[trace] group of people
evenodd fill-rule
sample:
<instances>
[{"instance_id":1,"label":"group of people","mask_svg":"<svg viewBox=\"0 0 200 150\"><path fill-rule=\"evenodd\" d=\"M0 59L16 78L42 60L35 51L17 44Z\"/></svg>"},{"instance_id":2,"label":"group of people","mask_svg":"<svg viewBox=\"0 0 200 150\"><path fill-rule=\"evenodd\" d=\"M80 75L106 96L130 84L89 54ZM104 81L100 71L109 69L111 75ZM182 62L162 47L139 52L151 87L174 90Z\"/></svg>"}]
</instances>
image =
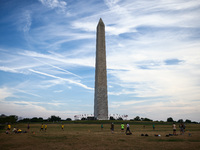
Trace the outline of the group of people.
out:
<instances>
[{"instance_id":1,"label":"group of people","mask_svg":"<svg viewBox=\"0 0 200 150\"><path fill-rule=\"evenodd\" d=\"M128 123L126 126L126 132L124 132L128 135L132 134L130 130L130 125ZM114 123L111 123L111 132L114 133ZM124 131L124 128L125 126L122 122L121 127L121 131Z\"/></svg>"},{"instance_id":2,"label":"group of people","mask_svg":"<svg viewBox=\"0 0 200 150\"><path fill-rule=\"evenodd\" d=\"M17 129L15 126L12 131L14 133L22 133L22 130L21 129ZM24 131L24 133L27 133L27 131Z\"/></svg>"},{"instance_id":3,"label":"group of people","mask_svg":"<svg viewBox=\"0 0 200 150\"><path fill-rule=\"evenodd\" d=\"M22 131L21 129L14 127L12 131L14 133L27 133L28 132L30 128L30 124L28 124L27 127L27 131ZM47 129L47 124L43 124L43 122L40 129L40 131L45 131L46 133ZM11 132L11 126L10 122L7 126L6 134L10 134ZM63 125L62 123L61 128L64 132L64 124Z\"/></svg>"},{"instance_id":4,"label":"group of people","mask_svg":"<svg viewBox=\"0 0 200 150\"><path fill-rule=\"evenodd\" d=\"M181 123L179 126L180 130L180 135L184 134L185 130L185 126L186 128L185 124ZM173 135L177 135L176 130L176 124L174 122L172 126L173 128Z\"/></svg>"},{"instance_id":5,"label":"group of people","mask_svg":"<svg viewBox=\"0 0 200 150\"><path fill-rule=\"evenodd\" d=\"M45 131L46 133L47 128L47 124L43 125L45 124L42 124L40 130L41 131Z\"/></svg>"},{"instance_id":6,"label":"group of people","mask_svg":"<svg viewBox=\"0 0 200 150\"><path fill-rule=\"evenodd\" d=\"M11 134L11 132L16 133L22 133L22 132L22 130L18 128L14 127L12 131L11 130L11 124L8 124L7 127L6 134ZM23 133L27 133L27 131L24 131Z\"/></svg>"},{"instance_id":7,"label":"group of people","mask_svg":"<svg viewBox=\"0 0 200 150\"><path fill-rule=\"evenodd\" d=\"M40 131L44 131L42 130L44 129L46 133L47 128L47 124L43 125L42 123ZM62 123L61 128L64 132L64 124L63 125Z\"/></svg>"},{"instance_id":8,"label":"group of people","mask_svg":"<svg viewBox=\"0 0 200 150\"><path fill-rule=\"evenodd\" d=\"M181 123L179 126L180 130L180 135L184 134L185 130L185 126L186 128L185 124ZM130 130L130 126L128 123L126 126L126 132L125 132L128 136L128 134L132 134ZM173 135L177 135L176 130L176 125L174 122L172 126L173 130ZM114 123L111 123L111 131L113 134L114 130ZM121 127L121 131L124 131L124 125L122 122ZM155 130L155 126L153 123L153 130ZM103 125L100 126L103 127ZM145 128L145 126L142 127Z\"/></svg>"},{"instance_id":9,"label":"group of people","mask_svg":"<svg viewBox=\"0 0 200 150\"><path fill-rule=\"evenodd\" d=\"M41 131L45 131L46 133L47 129L47 124L43 125L45 124L42 124L40 130ZM64 124L63 125L62 123L61 128L64 132Z\"/></svg>"}]
</instances>

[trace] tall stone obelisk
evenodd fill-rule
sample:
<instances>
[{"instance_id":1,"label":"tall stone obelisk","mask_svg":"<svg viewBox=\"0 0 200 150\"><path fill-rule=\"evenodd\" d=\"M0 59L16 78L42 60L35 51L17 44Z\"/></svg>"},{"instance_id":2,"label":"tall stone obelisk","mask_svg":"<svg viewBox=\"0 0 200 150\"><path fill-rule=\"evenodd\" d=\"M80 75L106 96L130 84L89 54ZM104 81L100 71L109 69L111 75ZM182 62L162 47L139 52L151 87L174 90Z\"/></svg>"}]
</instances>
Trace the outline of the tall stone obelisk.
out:
<instances>
[{"instance_id":1,"label":"tall stone obelisk","mask_svg":"<svg viewBox=\"0 0 200 150\"><path fill-rule=\"evenodd\" d=\"M97 26L96 41L96 59L95 78L95 88L94 107L94 115L95 119L100 120L108 120L108 107L107 88L107 78L106 59L106 54L105 35L105 26L101 18L100 18L99 22Z\"/></svg>"}]
</instances>

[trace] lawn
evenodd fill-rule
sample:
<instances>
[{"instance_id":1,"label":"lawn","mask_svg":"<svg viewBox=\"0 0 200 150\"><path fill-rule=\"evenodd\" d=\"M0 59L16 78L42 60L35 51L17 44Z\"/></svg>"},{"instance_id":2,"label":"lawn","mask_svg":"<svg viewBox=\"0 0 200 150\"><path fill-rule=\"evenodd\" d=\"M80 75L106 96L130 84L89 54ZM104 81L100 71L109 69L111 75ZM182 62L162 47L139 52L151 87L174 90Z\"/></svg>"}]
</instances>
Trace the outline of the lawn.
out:
<instances>
[{"instance_id":1,"label":"lawn","mask_svg":"<svg viewBox=\"0 0 200 150\"><path fill-rule=\"evenodd\" d=\"M148 124L144 126L143 124L133 124L129 125L133 135L127 135L120 130L120 124L115 124L115 128L114 133L111 133L110 128L110 124L104 124L103 131L100 124L65 124L64 130L63 132L61 128L61 124L48 124L47 131L40 131L41 124L30 124L30 129L28 133L12 134L5 134L5 130L1 130L0 135L0 150L20 149L39 150L52 149L60 149L67 150L65 149L76 150L84 149L99 150L108 150L113 149L118 150L127 149L134 150L132 149L141 150L146 149L150 150L157 149L168 149L172 150L179 149L197 150L200 149L200 124L187 124L186 131L184 135L172 136L166 137L167 134L172 134L172 125L155 125L155 130L152 129L152 125ZM23 130L23 131L27 130L27 124L15 124L17 125L12 125L12 129L15 126ZM155 138L154 134L161 135L161 136ZM141 134L148 134L148 136L141 136ZM179 134L179 131L176 132ZM189 133L191 134L189 137Z\"/></svg>"}]
</instances>

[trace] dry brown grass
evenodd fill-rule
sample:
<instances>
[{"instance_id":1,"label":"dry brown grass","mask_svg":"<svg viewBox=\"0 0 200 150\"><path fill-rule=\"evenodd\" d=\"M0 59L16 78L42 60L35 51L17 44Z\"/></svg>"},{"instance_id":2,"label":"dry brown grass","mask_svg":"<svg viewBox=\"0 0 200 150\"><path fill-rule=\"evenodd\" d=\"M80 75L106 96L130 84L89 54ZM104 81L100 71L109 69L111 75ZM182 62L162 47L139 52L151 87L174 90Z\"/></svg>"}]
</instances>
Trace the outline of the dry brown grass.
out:
<instances>
[{"instance_id":1,"label":"dry brown grass","mask_svg":"<svg viewBox=\"0 0 200 150\"><path fill-rule=\"evenodd\" d=\"M31 127L29 133L13 134L6 134L3 132L0 133L0 150L7 150L13 149L36 150L38 149L43 150L60 149L67 150L65 149L76 150L88 149L95 150L108 150L113 149L117 150L128 149L132 150L134 149L139 150L146 149L150 150L157 149L168 149L172 150L179 149L196 150L200 149L200 125L196 125L192 124L187 126L187 132L183 135L173 136L169 137L165 137L166 134L172 133L172 127L169 125L156 125L156 129L154 132L151 125L146 125L145 130L142 125L131 125L132 135L126 135L120 131L120 125L115 125L115 130L113 134L111 133L109 124L104 125L104 129L102 130L100 129L100 125L94 124L90 125L86 124L65 124L65 129L66 130L62 131L60 125L56 124L49 124L48 127L47 132L39 132L40 124L31 124ZM26 124L17 124L16 126L22 130L26 130ZM142 133L145 134L147 133L150 136L146 137L141 136ZM162 137L155 137L154 134L160 134ZM190 131L191 136L187 135ZM34 130L35 134L32 133Z\"/></svg>"}]
</instances>

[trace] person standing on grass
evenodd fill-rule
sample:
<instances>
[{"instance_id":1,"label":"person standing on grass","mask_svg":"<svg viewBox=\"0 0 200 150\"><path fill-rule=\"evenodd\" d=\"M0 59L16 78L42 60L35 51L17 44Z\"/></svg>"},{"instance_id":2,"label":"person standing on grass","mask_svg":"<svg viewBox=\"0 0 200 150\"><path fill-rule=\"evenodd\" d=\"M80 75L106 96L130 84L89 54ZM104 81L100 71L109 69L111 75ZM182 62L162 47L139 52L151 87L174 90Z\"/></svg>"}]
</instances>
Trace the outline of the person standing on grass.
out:
<instances>
[{"instance_id":1,"label":"person standing on grass","mask_svg":"<svg viewBox=\"0 0 200 150\"><path fill-rule=\"evenodd\" d=\"M155 125L153 123L153 130L155 130Z\"/></svg>"},{"instance_id":2,"label":"person standing on grass","mask_svg":"<svg viewBox=\"0 0 200 150\"><path fill-rule=\"evenodd\" d=\"M173 135L176 135L176 126L174 122L172 128L173 126Z\"/></svg>"},{"instance_id":3,"label":"person standing on grass","mask_svg":"<svg viewBox=\"0 0 200 150\"><path fill-rule=\"evenodd\" d=\"M64 124L62 124L61 127L64 132Z\"/></svg>"},{"instance_id":4,"label":"person standing on grass","mask_svg":"<svg viewBox=\"0 0 200 150\"><path fill-rule=\"evenodd\" d=\"M127 123L126 133L126 135L128 130L129 134L131 133L130 129L130 125L128 124Z\"/></svg>"},{"instance_id":5,"label":"person standing on grass","mask_svg":"<svg viewBox=\"0 0 200 150\"><path fill-rule=\"evenodd\" d=\"M122 122L121 127L121 131L124 131L124 124Z\"/></svg>"},{"instance_id":6,"label":"person standing on grass","mask_svg":"<svg viewBox=\"0 0 200 150\"><path fill-rule=\"evenodd\" d=\"M7 127L7 130L10 131L11 129L11 127L10 122Z\"/></svg>"},{"instance_id":7,"label":"person standing on grass","mask_svg":"<svg viewBox=\"0 0 200 150\"><path fill-rule=\"evenodd\" d=\"M111 123L111 131L113 134L114 130L114 123Z\"/></svg>"},{"instance_id":8,"label":"person standing on grass","mask_svg":"<svg viewBox=\"0 0 200 150\"><path fill-rule=\"evenodd\" d=\"M184 123L183 126L183 134L185 131L186 125Z\"/></svg>"},{"instance_id":9,"label":"person standing on grass","mask_svg":"<svg viewBox=\"0 0 200 150\"><path fill-rule=\"evenodd\" d=\"M182 122L179 126L180 130L180 135L184 134L184 127Z\"/></svg>"},{"instance_id":10,"label":"person standing on grass","mask_svg":"<svg viewBox=\"0 0 200 150\"><path fill-rule=\"evenodd\" d=\"M10 122L7 126L6 134L10 134L11 127Z\"/></svg>"},{"instance_id":11,"label":"person standing on grass","mask_svg":"<svg viewBox=\"0 0 200 150\"><path fill-rule=\"evenodd\" d=\"M101 130L103 130L103 124L101 124Z\"/></svg>"},{"instance_id":12,"label":"person standing on grass","mask_svg":"<svg viewBox=\"0 0 200 150\"><path fill-rule=\"evenodd\" d=\"M45 133L47 129L47 124L45 124Z\"/></svg>"},{"instance_id":13,"label":"person standing on grass","mask_svg":"<svg viewBox=\"0 0 200 150\"><path fill-rule=\"evenodd\" d=\"M30 127L29 123L28 124L27 129L29 132Z\"/></svg>"},{"instance_id":14,"label":"person standing on grass","mask_svg":"<svg viewBox=\"0 0 200 150\"><path fill-rule=\"evenodd\" d=\"M43 123L42 123L40 131L43 131L44 126Z\"/></svg>"}]
</instances>

